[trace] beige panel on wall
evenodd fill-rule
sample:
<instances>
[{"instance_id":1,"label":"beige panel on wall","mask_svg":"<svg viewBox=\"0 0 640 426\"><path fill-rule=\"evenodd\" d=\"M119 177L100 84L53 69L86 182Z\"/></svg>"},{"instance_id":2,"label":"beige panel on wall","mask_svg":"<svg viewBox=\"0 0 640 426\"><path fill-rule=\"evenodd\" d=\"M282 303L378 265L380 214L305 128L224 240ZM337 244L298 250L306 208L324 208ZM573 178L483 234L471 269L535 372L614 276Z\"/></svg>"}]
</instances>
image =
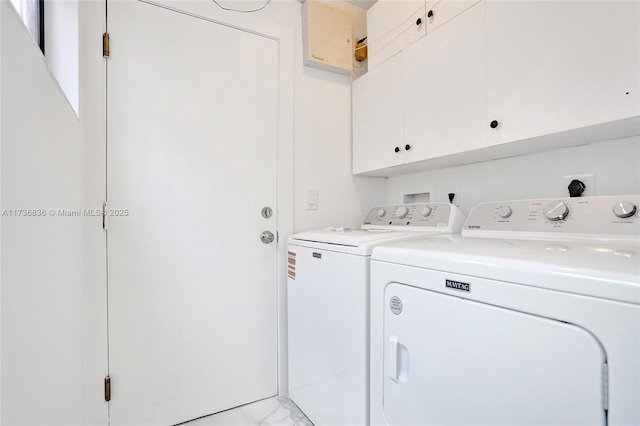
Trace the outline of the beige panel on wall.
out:
<instances>
[{"instance_id":1,"label":"beige panel on wall","mask_svg":"<svg viewBox=\"0 0 640 426\"><path fill-rule=\"evenodd\" d=\"M352 61L353 47L351 14L345 10L339 9L329 4L314 0L307 0L303 5L302 15L303 23L303 38L304 64L310 66L329 71L345 74L351 73L352 68Z\"/></svg>"}]
</instances>

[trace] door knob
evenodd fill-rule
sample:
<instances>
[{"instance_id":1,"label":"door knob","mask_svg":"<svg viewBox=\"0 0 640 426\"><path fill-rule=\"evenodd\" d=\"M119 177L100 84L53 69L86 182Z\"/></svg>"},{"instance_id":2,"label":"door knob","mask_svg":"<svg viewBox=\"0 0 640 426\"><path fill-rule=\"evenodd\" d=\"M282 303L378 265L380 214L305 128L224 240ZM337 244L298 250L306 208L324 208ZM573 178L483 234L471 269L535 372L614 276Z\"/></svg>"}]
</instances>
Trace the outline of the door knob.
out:
<instances>
[{"instance_id":1,"label":"door knob","mask_svg":"<svg viewBox=\"0 0 640 426\"><path fill-rule=\"evenodd\" d=\"M263 231L260 236L261 241L265 244L267 244L272 243L275 239L275 237L273 233L269 231Z\"/></svg>"}]
</instances>

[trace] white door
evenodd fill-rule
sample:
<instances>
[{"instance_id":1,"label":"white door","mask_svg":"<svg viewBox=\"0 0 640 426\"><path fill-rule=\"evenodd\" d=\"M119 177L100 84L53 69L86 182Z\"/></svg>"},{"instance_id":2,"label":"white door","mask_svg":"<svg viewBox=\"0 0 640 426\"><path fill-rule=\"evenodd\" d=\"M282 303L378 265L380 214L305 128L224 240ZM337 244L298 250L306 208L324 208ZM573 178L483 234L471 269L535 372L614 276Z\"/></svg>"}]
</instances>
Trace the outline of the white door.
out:
<instances>
[{"instance_id":1,"label":"white door","mask_svg":"<svg viewBox=\"0 0 640 426\"><path fill-rule=\"evenodd\" d=\"M600 343L591 333L574 325L392 282L385 291L384 332L384 414L389 425L605 425L606 421L603 393L606 356Z\"/></svg>"},{"instance_id":2,"label":"white door","mask_svg":"<svg viewBox=\"0 0 640 426\"><path fill-rule=\"evenodd\" d=\"M277 394L277 243L263 244L259 235L266 230L276 234L276 176L279 60L278 41L142 2L109 2L108 16L112 53L108 62L108 155L108 217L109 356L112 385L111 424L175 424ZM263 218L261 208L272 207L274 216Z\"/></svg>"}]
</instances>

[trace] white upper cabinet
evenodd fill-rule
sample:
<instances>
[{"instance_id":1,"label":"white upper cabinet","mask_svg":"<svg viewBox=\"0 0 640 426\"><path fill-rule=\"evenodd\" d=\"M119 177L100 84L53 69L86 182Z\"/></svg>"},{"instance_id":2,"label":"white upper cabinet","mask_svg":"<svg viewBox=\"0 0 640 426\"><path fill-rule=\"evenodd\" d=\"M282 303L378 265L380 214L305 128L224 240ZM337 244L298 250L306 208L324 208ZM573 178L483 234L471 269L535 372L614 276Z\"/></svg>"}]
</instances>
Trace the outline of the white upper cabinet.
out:
<instances>
[{"instance_id":1,"label":"white upper cabinet","mask_svg":"<svg viewBox=\"0 0 640 426\"><path fill-rule=\"evenodd\" d=\"M426 34L425 15L425 0L380 0L367 11L367 33L368 69L372 70L392 56L401 51L407 46Z\"/></svg>"},{"instance_id":2,"label":"white upper cabinet","mask_svg":"<svg viewBox=\"0 0 640 426\"><path fill-rule=\"evenodd\" d=\"M640 1L606 1L440 0L426 3L426 35L409 44L395 46L396 56L378 65L354 83L353 103L354 173L384 176L500 158L631 136L640 134ZM382 0L377 6L402 4L389 0ZM399 147L398 155L388 151ZM391 27L377 29L381 33Z\"/></svg>"},{"instance_id":3,"label":"white upper cabinet","mask_svg":"<svg viewBox=\"0 0 640 426\"><path fill-rule=\"evenodd\" d=\"M464 11L469 8L480 0L437 0L428 2L426 6L427 26L427 34L431 33L438 28Z\"/></svg>"},{"instance_id":4,"label":"white upper cabinet","mask_svg":"<svg viewBox=\"0 0 640 426\"><path fill-rule=\"evenodd\" d=\"M405 145L411 146L405 155L406 162L420 161L484 147L487 141L487 104L484 37L485 33L484 4L479 3L449 23L405 49L404 54L404 89Z\"/></svg>"},{"instance_id":5,"label":"white upper cabinet","mask_svg":"<svg viewBox=\"0 0 640 426\"><path fill-rule=\"evenodd\" d=\"M639 88L640 74L639 64L640 40L639 28L640 14L639 1L486 1L488 120L489 146L536 137L637 116L640 108ZM497 127L489 127L492 120Z\"/></svg>"},{"instance_id":6,"label":"white upper cabinet","mask_svg":"<svg viewBox=\"0 0 640 426\"><path fill-rule=\"evenodd\" d=\"M367 11L367 26L368 66L370 71L386 60L421 38L426 34L430 33L481 0L380 0Z\"/></svg>"},{"instance_id":7,"label":"white upper cabinet","mask_svg":"<svg viewBox=\"0 0 640 426\"><path fill-rule=\"evenodd\" d=\"M401 52L366 74L353 82L353 174L363 173L392 166L403 164L405 148L404 139L403 84L403 74L402 70L403 56Z\"/></svg>"}]
</instances>

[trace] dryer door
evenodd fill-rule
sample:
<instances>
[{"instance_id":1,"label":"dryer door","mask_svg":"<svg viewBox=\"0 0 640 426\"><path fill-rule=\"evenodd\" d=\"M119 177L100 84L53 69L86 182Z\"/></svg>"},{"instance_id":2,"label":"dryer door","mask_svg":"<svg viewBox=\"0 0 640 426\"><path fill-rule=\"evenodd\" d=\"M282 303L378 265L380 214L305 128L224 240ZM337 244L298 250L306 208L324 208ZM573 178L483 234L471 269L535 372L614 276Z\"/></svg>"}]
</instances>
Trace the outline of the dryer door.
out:
<instances>
[{"instance_id":1,"label":"dryer door","mask_svg":"<svg viewBox=\"0 0 640 426\"><path fill-rule=\"evenodd\" d=\"M593 335L578 326L418 288L393 283L385 291L384 336L384 411L387 423L394 425L534 425L602 425L606 423L603 401L603 378L606 356L600 343Z\"/></svg>"}]
</instances>

